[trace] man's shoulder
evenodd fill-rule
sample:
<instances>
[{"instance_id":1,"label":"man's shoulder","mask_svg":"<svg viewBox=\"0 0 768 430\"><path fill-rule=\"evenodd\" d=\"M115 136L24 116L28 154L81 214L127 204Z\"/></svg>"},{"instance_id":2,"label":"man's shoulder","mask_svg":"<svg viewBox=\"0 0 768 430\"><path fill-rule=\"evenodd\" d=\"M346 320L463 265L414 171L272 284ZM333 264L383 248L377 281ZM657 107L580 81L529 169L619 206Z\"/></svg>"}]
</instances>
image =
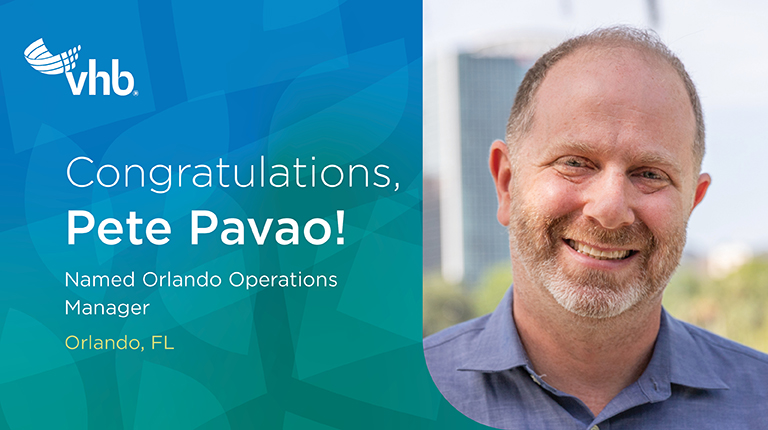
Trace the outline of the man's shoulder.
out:
<instances>
[{"instance_id":1,"label":"man's shoulder","mask_svg":"<svg viewBox=\"0 0 768 430\"><path fill-rule=\"evenodd\" d=\"M424 338L423 345L426 354L430 350L462 347L473 342L479 333L484 329L491 314L489 314L457 324Z\"/></svg>"},{"instance_id":2,"label":"man's shoulder","mask_svg":"<svg viewBox=\"0 0 768 430\"><path fill-rule=\"evenodd\" d=\"M680 320L675 320L693 339L699 347L702 354L706 355L709 362L723 369L729 369L728 374L734 377L740 375L750 378L758 378L768 382L768 354L761 352L698 327Z\"/></svg>"},{"instance_id":3,"label":"man's shoulder","mask_svg":"<svg viewBox=\"0 0 768 430\"><path fill-rule=\"evenodd\" d=\"M472 419L482 423L488 423L485 387L480 373L473 371L467 371L467 366L472 367L479 354L483 355L481 346L483 334L487 327L492 313L478 318L455 325L427 337L423 341L424 353L428 369L436 386L446 400L455 408Z\"/></svg>"},{"instance_id":4,"label":"man's shoulder","mask_svg":"<svg viewBox=\"0 0 768 430\"><path fill-rule=\"evenodd\" d=\"M479 340L486 326L491 315L486 315L481 317L461 323L445 329L424 339L423 346L426 363L434 381L446 397L450 400L451 394L445 391L469 383L466 379L470 377L470 373L458 371L474 361L479 350Z\"/></svg>"},{"instance_id":5,"label":"man's shoulder","mask_svg":"<svg viewBox=\"0 0 768 430\"><path fill-rule=\"evenodd\" d=\"M683 321L678 320L683 326L699 344L714 351L722 351L723 354L734 354L738 357L742 357L746 359L753 360L759 365L768 365L768 354L761 352L729 339L720 336L704 329Z\"/></svg>"}]
</instances>

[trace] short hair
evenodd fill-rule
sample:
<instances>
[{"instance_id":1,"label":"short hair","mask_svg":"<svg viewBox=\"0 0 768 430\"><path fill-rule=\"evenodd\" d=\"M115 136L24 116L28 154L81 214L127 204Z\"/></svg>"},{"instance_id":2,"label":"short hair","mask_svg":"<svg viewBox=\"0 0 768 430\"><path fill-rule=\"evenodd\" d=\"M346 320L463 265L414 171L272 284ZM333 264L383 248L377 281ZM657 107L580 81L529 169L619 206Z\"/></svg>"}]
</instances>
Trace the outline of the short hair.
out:
<instances>
[{"instance_id":1,"label":"short hair","mask_svg":"<svg viewBox=\"0 0 768 430\"><path fill-rule=\"evenodd\" d=\"M644 30L626 26L615 26L597 30L568 40L547 52L528 70L518 89L507 125L506 138L510 152L516 151L514 143L529 132L533 124L535 107L535 95L548 70L560 60L582 48L597 47L626 47L635 48L652 54L669 64L683 81L694 113L696 129L693 143L694 165L697 174L700 170L705 150L705 131L701 103L695 86L680 59L674 54L669 49L652 30Z\"/></svg>"}]
</instances>

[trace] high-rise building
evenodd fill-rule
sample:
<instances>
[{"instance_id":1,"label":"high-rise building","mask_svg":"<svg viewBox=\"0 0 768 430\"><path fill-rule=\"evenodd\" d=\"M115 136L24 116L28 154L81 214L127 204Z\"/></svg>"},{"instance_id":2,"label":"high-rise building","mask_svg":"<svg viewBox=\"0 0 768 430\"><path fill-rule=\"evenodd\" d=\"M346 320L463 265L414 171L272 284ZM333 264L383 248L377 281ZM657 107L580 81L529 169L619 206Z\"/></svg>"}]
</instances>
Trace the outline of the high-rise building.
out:
<instances>
[{"instance_id":1,"label":"high-rise building","mask_svg":"<svg viewBox=\"0 0 768 430\"><path fill-rule=\"evenodd\" d=\"M425 63L424 104L425 180L433 173L430 160L439 152L440 246L442 275L445 279L454 282L475 283L489 267L509 260L508 234L496 219L497 201L494 185L487 166L490 144L497 139L504 139L507 120L518 86L534 60L557 42L551 38L537 37L475 51L446 56ZM425 229L425 249L435 236L428 237Z\"/></svg>"},{"instance_id":2,"label":"high-rise building","mask_svg":"<svg viewBox=\"0 0 768 430\"><path fill-rule=\"evenodd\" d=\"M423 233L424 240L423 249L423 269L425 273L431 273L440 271L441 267L440 215L439 208L439 182L436 176L425 176L423 183L423 202L422 211Z\"/></svg>"}]
</instances>

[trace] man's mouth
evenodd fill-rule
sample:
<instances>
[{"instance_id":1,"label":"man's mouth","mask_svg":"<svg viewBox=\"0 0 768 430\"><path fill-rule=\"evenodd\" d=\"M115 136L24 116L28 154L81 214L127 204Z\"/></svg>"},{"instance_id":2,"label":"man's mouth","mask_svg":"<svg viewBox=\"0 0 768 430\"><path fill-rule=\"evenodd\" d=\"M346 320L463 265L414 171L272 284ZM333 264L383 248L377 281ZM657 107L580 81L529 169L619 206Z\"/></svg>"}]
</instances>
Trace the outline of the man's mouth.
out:
<instances>
[{"instance_id":1,"label":"man's mouth","mask_svg":"<svg viewBox=\"0 0 768 430\"><path fill-rule=\"evenodd\" d=\"M634 250L627 250L605 251L599 250L581 242L576 241L572 239L565 239L565 241L571 248L580 253L599 260L623 260L638 252Z\"/></svg>"}]
</instances>

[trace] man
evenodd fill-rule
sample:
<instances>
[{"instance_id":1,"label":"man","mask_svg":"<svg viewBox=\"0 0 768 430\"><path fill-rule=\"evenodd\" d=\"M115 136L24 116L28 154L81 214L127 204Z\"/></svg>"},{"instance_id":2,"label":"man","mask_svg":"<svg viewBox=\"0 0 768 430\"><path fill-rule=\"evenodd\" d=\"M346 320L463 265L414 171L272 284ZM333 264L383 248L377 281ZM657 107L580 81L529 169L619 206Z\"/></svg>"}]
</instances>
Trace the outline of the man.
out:
<instances>
[{"instance_id":1,"label":"man","mask_svg":"<svg viewBox=\"0 0 768 430\"><path fill-rule=\"evenodd\" d=\"M619 27L600 30L565 42L539 59L519 87L507 129L507 144L498 140L491 146L490 167L498 197L498 221L509 228L511 257L515 283L493 314L452 327L424 340L427 364L438 389L455 408L476 421L495 427L517 429L639 429L768 428L768 356L672 318L662 308L662 292L681 258L689 215L704 197L710 182L709 174L699 174L704 151L704 128L698 94L682 64L655 36L636 29Z\"/></svg>"}]
</instances>

